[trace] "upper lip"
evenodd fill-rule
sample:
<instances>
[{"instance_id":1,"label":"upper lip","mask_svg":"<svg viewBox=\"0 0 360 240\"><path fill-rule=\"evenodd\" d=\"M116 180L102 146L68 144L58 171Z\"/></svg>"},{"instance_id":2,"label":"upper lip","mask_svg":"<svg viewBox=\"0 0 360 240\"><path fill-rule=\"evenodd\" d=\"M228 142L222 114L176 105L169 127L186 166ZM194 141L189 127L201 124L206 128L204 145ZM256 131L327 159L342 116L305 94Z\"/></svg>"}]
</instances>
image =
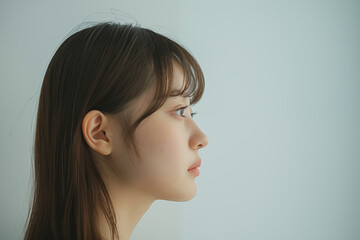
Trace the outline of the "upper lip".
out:
<instances>
[{"instance_id":1,"label":"upper lip","mask_svg":"<svg viewBox=\"0 0 360 240\"><path fill-rule=\"evenodd\" d=\"M200 167L201 165L201 159L199 159L193 164L192 164L188 170L189 170Z\"/></svg>"}]
</instances>

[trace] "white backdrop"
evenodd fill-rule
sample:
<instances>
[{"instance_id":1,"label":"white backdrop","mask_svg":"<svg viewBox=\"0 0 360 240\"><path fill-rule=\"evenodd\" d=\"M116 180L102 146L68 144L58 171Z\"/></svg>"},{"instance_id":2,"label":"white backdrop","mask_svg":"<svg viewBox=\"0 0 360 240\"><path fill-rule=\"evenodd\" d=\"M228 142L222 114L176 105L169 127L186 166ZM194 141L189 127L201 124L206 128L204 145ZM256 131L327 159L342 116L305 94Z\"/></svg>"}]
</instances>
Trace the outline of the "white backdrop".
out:
<instances>
[{"instance_id":1,"label":"white backdrop","mask_svg":"<svg viewBox=\"0 0 360 240\"><path fill-rule=\"evenodd\" d=\"M0 7L0 62L1 157L0 164L0 239L22 239L30 192L31 153L37 102L42 81L47 65L56 49L74 27L85 20L115 20L138 23L171 37L185 45L200 62L206 77L206 91L202 100L195 108L197 122L210 139L210 144L201 153L203 160L201 175L197 180L199 193L192 201L183 203L159 201L153 204L133 233L132 240L149 239L199 240L237 239L256 240L356 240L360 239L360 31L360 2L347 0L317 1L214 1L175 0L161 1L109 1L2 1Z\"/></svg>"}]
</instances>

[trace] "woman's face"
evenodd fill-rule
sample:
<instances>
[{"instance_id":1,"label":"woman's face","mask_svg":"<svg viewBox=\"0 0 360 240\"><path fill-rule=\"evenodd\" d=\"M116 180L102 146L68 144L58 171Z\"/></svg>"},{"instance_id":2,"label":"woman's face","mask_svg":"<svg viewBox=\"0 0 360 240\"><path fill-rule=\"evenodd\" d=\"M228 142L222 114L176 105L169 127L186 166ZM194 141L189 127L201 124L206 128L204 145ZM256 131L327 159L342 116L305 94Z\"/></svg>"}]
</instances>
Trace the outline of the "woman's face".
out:
<instances>
[{"instance_id":1,"label":"woman's face","mask_svg":"<svg viewBox=\"0 0 360 240\"><path fill-rule=\"evenodd\" d=\"M191 99L181 96L169 97L162 107L141 122L135 131L135 139L136 147L139 153L139 159L132 160L134 163L127 173L131 175L131 186L157 199L177 201L184 201L189 200L195 196L196 192L195 178L199 175L199 171L193 167L199 165L201 160L198 153L199 149L205 147L208 143L207 137L198 127L192 117L192 110L189 105ZM181 89L183 82L183 74L181 68L176 64L174 64L174 89ZM140 116L148 105L148 96L144 95L137 100L132 107L133 110L138 112ZM120 161L122 153L119 151L112 156Z\"/></svg>"}]
</instances>

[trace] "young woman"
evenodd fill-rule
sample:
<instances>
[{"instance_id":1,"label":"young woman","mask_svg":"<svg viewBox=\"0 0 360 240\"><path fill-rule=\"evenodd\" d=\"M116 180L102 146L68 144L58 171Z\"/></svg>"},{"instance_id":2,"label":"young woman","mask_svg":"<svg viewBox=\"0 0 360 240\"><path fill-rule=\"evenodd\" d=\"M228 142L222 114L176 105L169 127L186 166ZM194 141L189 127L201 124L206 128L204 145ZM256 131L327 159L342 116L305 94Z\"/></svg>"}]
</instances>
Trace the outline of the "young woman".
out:
<instances>
[{"instance_id":1,"label":"young woman","mask_svg":"<svg viewBox=\"0 0 360 240\"><path fill-rule=\"evenodd\" d=\"M33 203L28 223L25 239L128 239L137 223L153 202L158 199L177 201L184 201L192 199L196 192L195 178L199 175L200 158L197 151L208 144L207 136L200 130L192 118L193 114L191 106L201 99L204 88L204 80L202 72L196 60L182 47L173 41L150 30L130 25L123 25L115 23L100 23L77 32L64 41L53 57L46 72L41 91L38 110L35 141L35 186Z\"/></svg>"}]
</instances>

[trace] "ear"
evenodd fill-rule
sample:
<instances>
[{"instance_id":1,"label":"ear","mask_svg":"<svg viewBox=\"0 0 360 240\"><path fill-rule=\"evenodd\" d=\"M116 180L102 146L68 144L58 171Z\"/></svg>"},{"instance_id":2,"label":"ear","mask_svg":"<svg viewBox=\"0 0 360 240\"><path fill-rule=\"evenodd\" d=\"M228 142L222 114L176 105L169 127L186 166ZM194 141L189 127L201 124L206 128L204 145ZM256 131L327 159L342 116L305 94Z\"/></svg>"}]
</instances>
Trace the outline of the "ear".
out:
<instances>
[{"instance_id":1,"label":"ear","mask_svg":"<svg viewBox=\"0 0 360 240\"><path fill-rule=\"evenodd\" d=\"M82 122L82 132L85 140L89 146L91 148L95 151L102 155L106 156L110 154L112 150L110 138L107 135L108 120L106 116L101 112L97 110L92 110L86 114Z\"/></svg>"}]
</instances>

